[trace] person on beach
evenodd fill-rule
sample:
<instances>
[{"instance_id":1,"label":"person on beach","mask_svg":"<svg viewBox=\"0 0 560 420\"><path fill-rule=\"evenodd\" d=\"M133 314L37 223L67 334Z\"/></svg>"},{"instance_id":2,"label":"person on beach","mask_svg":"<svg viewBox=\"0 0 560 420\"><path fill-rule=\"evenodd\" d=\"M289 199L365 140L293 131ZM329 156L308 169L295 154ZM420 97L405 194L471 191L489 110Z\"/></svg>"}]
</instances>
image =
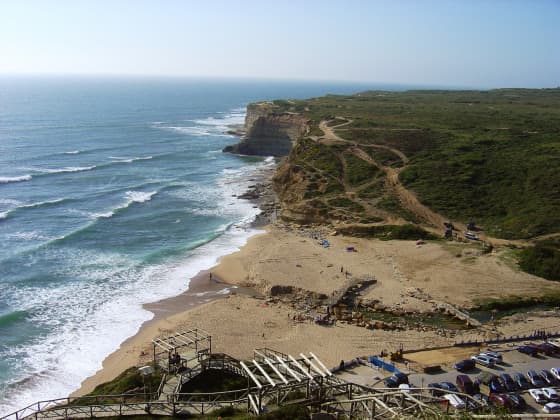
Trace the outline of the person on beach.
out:
<instances>
[{"instance_id":1,"label":"person on beach","mask_svg":"<svg viewBox=\"0 0 560 420\"><path fill-rule=\"evenodd\" d=\"M211 271L209 274L209 280L212 281L213 277Z\"/></svg>"}]
</instances>

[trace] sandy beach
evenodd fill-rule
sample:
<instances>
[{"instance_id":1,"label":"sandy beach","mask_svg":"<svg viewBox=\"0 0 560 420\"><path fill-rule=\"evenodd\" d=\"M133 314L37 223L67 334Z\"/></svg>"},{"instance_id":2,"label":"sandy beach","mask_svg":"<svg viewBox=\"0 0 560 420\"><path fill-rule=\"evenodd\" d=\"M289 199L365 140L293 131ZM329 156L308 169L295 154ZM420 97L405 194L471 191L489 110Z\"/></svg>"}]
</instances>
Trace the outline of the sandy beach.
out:
<instances>
[{"instance_id":1,"label":"sandy beach","mask_svg":"<svg viewBox=\"0 0 560 420\"><path fill-rule=\"evenodd\" d=\"M467 308L476 299L509 295L535 295L556 287L555 283L540 279L514 269L508 264L501 251L482 256L472 245L435 242L417 246L415 241L382 241L336 236L323 229L305 229L275 224L267 227L265 233L254 236L240 251L222 258L217 266L211 269L212 281L208 272L203 272L190 282L189 290L182 295L145 306L156 314L154 319L143 325L138 334L124 342L121 347L104 361L102 370L86 380L74 395L82 395L92 391L95 386L112 379L128 367L145 365L151 361L151 339L184 329L201 328L212 334L213 351L226 353L238 358L251 358L254 348L268 347L287 353L314 352L329 366L336 366L340 361L379 353L383 350L394 351L401 346L406 350L451 344L455 341L481 337L485 334L522 334L531 332L537 324L526 319L539 319L540 328L555 328L560 324L556 315L544 316L516 315L499 324L492 330L464 330L451 335L432 330L419 329L400 331L373 330L342 322L327 326L318 325L305 314L309 314L296 299L291 301L270 297L272 286L288 286L328 296L361 279L375 278L377 283L363 292L362 299L375 299L388 308L406 311L433 311L442 301ZM326 238L331 246L325 248L320 242ZM351 246L355 251L346 251Z\"/></svg>"}]
</instances>

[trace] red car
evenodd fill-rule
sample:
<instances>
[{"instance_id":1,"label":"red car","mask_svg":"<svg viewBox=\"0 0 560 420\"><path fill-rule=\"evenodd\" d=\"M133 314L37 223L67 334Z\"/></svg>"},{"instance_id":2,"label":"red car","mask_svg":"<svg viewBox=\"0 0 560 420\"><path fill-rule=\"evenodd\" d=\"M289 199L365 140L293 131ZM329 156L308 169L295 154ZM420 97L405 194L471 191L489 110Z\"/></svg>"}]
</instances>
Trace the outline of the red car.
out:
<instances>
[{"instance_id":1,"label":"red car","mask_svg":"<svg viewBox=\"0 0 560 420\"><path fill-rule=\"evenodd\" d=\"M548 356L556 355L558 352L558 348L552 344L544 342L536 346L539 352L543 353Z\"/></svg>"},{"instance_id":2,"label":"red car","mask_svg":"<svg viewBox=\"0 0 560 420\"><path fill-rule=\"evenodd\" d=\"M512 404L510 400L505 396L500 394L495 393L491 393L489 397L489 400L497 406L500 406L508 410L512 408Z\"/></svg>"}]
</instances>

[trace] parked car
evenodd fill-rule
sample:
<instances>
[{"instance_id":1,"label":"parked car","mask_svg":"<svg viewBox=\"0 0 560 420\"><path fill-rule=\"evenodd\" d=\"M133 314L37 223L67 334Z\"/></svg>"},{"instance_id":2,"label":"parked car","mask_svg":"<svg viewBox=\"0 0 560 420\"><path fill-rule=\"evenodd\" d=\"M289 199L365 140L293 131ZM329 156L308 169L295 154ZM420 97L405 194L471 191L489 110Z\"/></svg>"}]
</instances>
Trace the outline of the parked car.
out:
<instances>
[{"instance_id":1,"label":"parked car","mask_svg":"<svg viewBox=\"0 0 560 420\"><path fill-rule=\"evenodd\" d=\"M441 396L449 391L458 392L458 391L457 387L453 384L449 382L440 382L436 383L432 383L428 384L428 388L431 388L430 392L435 396Z\"/></svg>"},{"instance_id":2,"label":"parked car","mask_svg":"<svg viewBox=\"0 0 560 420\"><path fill-rule=\"evenodd\" d=\"M459 391L455 385L453 383L449 382L440 382L439 384L441 388L448 391L457 392Z\"/></svg>"},{"instance_id":3,"label":"parked car","mask_svg":"<svg viewBox=\"0 0 560 420\"><path fill-rule=\"evenodd\" d=\"M482 394L475 394L473 397L474 399L480 403L480 405L484 406L488 406L492 404L489 400L487 396Z\"/></svg>"},{"instance_id":4,"label":"parked car","mask_svg":"<svg viewBox=\"0 0 560 420\"><path fill-rule=\"evenodd\" d=\"M527 372L527 376L530 382L534 387L539 388L544 387L546 384L544 380L540 375L539 373L534 370L531 370Z\"/></svg>"},{"instance_id":5,"label":"parked car","mask_svg":"<svg viewBox=\"0 0 560 420\"><path fill-rule=\"evenodd\" d=\"M405 373L398 372L391 376L384 379L384 383L386 387L391 388L395 388L404 383L408 383L408 377Z\"/></svg>"},{"instance_id":6,"label":"parked car","mask_svg":"<svg viewBox=\"0 0 560 420\"><path fill-rule=\"evenodd\" d=\"M537 356L538 352L538 349L533 345L523 345L518 347L517 346L517 351L518 351L522 353L527 354L534 357Z\"/></svg>"},{"instance_id":7,"label":"parked car","mask_svg":"<svg viewBox=\"0 0 560 420\"><path fill-rule=\"evenodd\" d=\"M465 375L457 375L456 379L456 383L458 390L466 394L473 395L477 393L478 393L478 388L473 382L469 376Z\"/></svg>"},{"instance_id":8,"label":"parked car","mask_svg":"<svg viewBox=\"0 0 560 420\"><path fill-rule=\"evenodd\" d=\"M550 403L545 404L543 408L543 411L548 414L553 414L560 413L560 404L554 402L550 402Z\"/></svg>"},{"instance_id":9,"label":"parked car","mask_svg":"<svg viewBox=\"0 0 560 420\"><path fill-rule=\"evenodd\" d=\"M502 385L507 392L513 392L517 390L517 385L513 379L509 374L505 373L499 376L499 378Z\"/></svg>"},{"instance_id":10,"label":"parked car","mask_svg":"<svg viewBox=\"0 0 560 420\"><path fill-rule=\"evenodd\" d=\"M475 356L471 356L471 360L473 360L477 363L494 369L495 365L494 359L491 358L487 356L477 355L473 355Z\"/></svg>"},{"instance_id":11,"label":"parked car","mask_svg":"<svg viewBox=\"0 0 560 420\"><path fill-rule=\"evenodd\" d=\"M529 389L531 386L530 382L527 379L524 374L520 373L515 373L513 377L514 380L519 388L523 390Z\"/></svg>"},{"instance_id":12,"label":"parked car","mask_svg":"<svg viewBox=\"0 0 560 420\"><path fill-rule=\"evenodd\" d=\"M464 232L464 234L465 238L473 240L479 240L479 238L476 234L466 231L468 232Z\"/></svg>"},{"instance_id":13,"label":"parked car","mask_svg":"<svg viewBox=\"0 0 560 420\"><path fill-rule=\"evenodd\" d=\"M497 376L492 374L489 372L484 372L479 375L475 381L475 383L479 386L481 391L484 390L484 386L488 387L487 392L484 393L501 393L505 391L499 380Z\"/></svg>"},{"instance_id":14,"label":"parked car","mask_svg":"<svg viewBox=\"0 0 560 420\"><path fill-rule=\"evenodd\" d=\"M548 401L545 395L542 391L542 390L534 388L529 390L529 393L537 403L542 404L544 404L548 402Z\"/></svg>"},{"instance_id":15,"label":"parked car","mask_svg":"<svg viewBox=\"0 0 560 420\"><path fill-rule=\"evenodd\" d=\"M558 380L560 380L560 368L552 368L550 371L554 377Z\"/></svg>"},{"instance_id":16,"label":"parked car","mask_svg":"<svg viewBox=\"0 0 560 420\"><path fill-rule=\"evenodd\" d=\"M511 403L511 401L503 394L495 393L491 393L489 396L489 401L493 403L497 406L500 406L506 409L508 409L512 408Z\"/></svg>"},{"instance_id":17,"label":"parked car","mask_svg":"<svg viewBox=\"0 0 560 420\"><path fill-rule=\"evenodd\" d=\"M560 398L560 397L555 389L547 387L546 388L542 388L541 390L544 394L548 401L555 402L559 400Z\"/></svg>"},{"instance_id":18,"label":"parked car","mask_svg":"<svg viewBox=\"0 0 560 420\"><path fill-rule=\"evenodd\" d=\"M432 395L437 397L442 396L445 392L440 386L440 384L436 382L437 383L429 383L427 386L429 390Z\"/></svg>"},{"instance_id":19,"label":"parked car","mask_svg":"<svg viewBox=\"0 0 560 420\"><path fill-rule=\"evenodd\" d=\"M470 359L466 359L458 362L454 365L454 368L459 371L462 372L474 369L476 364L475 360Z\"/></svg>"},{"instance_id":20,"label":"parked car","mask_svg":"<svg viewBox=\"0 0 560 420\"><path fill-rule=\"evenodd\" d=\"M446 394L442 397L444 398L449 401L449 402L454 408L459 409L464 409L466 406L466 402L457 395L453 394Z\"/></svg>"},{"instance_id":21,"label":"parked car","mask_svg":"<svg viewBox=\"0 0 560 420\"><path fill-rule=\"evenodd\" d=\"M414 393L414 392L418 391L418 387L417 389L414 385L403 383L398 386L399 390L401 390L401 392L408 394Z\"/></svg>"},{"instance_id":22,"label":"parked car","mask_svg":"<svg viewBox=\"0 0 560 420\"><path fill-rule=\"evenodd\" d=\"M520 394L516 393L512 393L508 394L503 394L510 400L511 406L512 408L516 410L521 410L525 409L527 404L525 400Z\"/></svg>"},{"instance_id":23,"label":"parked car","mask_svg":"<svg viewBox=\"0 0 560 420\"><path fill-rule=\"evenodd\" d=\"M559 353L558 348L554 345L550 343L545 342L545 343L538 344L536 347L537 347L538 351L548 356L551 356L555 355Z\"/></svg>"},{"instance_id":24,"label":"parked car","mask_svg":"<svg viewBox=\"0 0 560 420\"><path fill-rule=\"evenodd\" d=\"M549 386L557 386L559 382L558 380L550 371L546 370L539 371L541 376Z\"/></svg>"},{"instance_id":25,"label":"parked car","mask_svg":"<svg viewBox=\"0 0 560 420\"><path fill-rule=\"evenodd\" d=\"M502 355L496 352L492 351L487 351L479 354L482 356L486 356L494 360L496 364L504 362L503 361Z\"/></svg>"}]
</instances>

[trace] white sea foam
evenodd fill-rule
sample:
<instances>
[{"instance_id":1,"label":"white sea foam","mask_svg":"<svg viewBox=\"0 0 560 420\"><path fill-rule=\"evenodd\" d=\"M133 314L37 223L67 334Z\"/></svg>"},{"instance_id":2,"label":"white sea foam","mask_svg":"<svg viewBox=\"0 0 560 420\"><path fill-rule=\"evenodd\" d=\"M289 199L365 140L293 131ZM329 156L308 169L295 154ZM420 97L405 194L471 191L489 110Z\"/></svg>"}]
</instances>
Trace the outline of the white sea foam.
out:
<instances>
[{"instance_id":1,"label":"white sea foam","mask_svg":"<svg viewBox=\"0 0 560 420\"><path fill-rule=\"evenodd\" d=\"M18 208L35 208L47 205L51 205L56 204L67 201L69 199L63 198L60 199L50 200L45 201L26 204L18 206Z\"/></svg>"},{"instance_id":2,"label":"white sea foam","mask_svg":"<svg viewBox=\"0 0 560 420\"><path fill-rule=\"evenodd\" d=\"M96 213L91 213L92 217L95 218L109 218L113 216L114 215L114 211L106 211L108 212Z\"/></svg>"},{"instance_id":3,"label":"white sea foam","mask_svg":"<svg viewBox=\"0 0 560 420\"><path fill-rule=\"evenodd\" d=\"M162 122L153 123L155 128L157 128L179 132L193 136L204 136L227 137L231 137L231 135L226 133L228 129L232 126L240 125L244 124L246 112L244 107L240 107L232 110L226 113L216 113L224 116L216 117L213 116L201 119L188 120L190 124L185 126L171 125L166 125Z\"/></svg>"},{"instance_id":4,"label":"white sea foam","mask_svg":"<svg viewBox=\"0 0 560 420\"><path fill-rule=\"evenodd\" d=\"M0 199L0 205L8 205L19 206L21 203L21 201L13 199Z\"/></svg>"},{"instance_id":5,"label":"white sea foam","mask_svg":"<svg viewBox=\"0 0 560 420\"><path fill-rule=\"evenodd\" d=\"M151 200L153 196L157 194L157 191L146 192L138 191L127 191L125 194L127 201L122 205L112 210L105 212L92 214L96 217L105 218L109 218L113 216L117 212L123 210L127 208L134 203L144 203Z\"/></svg>"},{"instance_id":6,"label":"white sea foam","mask_svg":"<svg viewBox=\"0 0 560 420\"><path fill-rule=\"evenodd\" d=\"M80 153L80 151L79 150L75 150L73 151L68 151L64 152L64 154L71 155L76 155Z\"/></svg>"},{"instance_id":7,"label":"white sea foam","mask_svg":"<svg viewBox=\"0 0 560 420\"><path fill-rule=\"evenodd\" d=\"M0 184L5 184L9 183L18 182L28 181L32 179L32 175L27 174L27 175L12 177L0 177Z\"/></svg>"},{"instance_id":8,"label":"white sea foam","mask_svg":"<svg viewBox=\"0 0 560 420\"><path fill-rule=\"evenodd\" d=\"M151 200L153 196L157 194L157 191L148 192L134 191L127 191L126 194L127 197L130 201L130 203L135 202L139 203L143 203Z\"/></svg>"},{"instance_id":9,"label":"white sea foam","mask_svg":"<svg viewBox=\"0 0 560 420\"><path fill-rule=\"evenodd\" d=\"M222 130L226 130L229 126L236 125L244 124L246 112L245 113L245 108L236 108L225 114L220 118L210 117L203 119L199 119L193 120L196 124L216 127Z\"/></svg>"},{"instance_id":10,"label":"white sea foam","mask_svg":"<svg viewBox=\"0 0 560 420\"><path fill-rule=\"evenodd\" d=\"M206 136L227 137L231 136L222 132L226 129L217 131L212 129L207 128L198 126L168 126L164 129L175 131L186 134L199 137L200 136Z\"/></svg>"},{"instance_id":11,"label":"white sea foam","mask_svg":"<svg viewBox=\"0 0 560 420\"><path fill-rule=\"evenodd\" d=\"M139 157L134 157L130 158L126 157L114 157L112 156L108 158L111 159L117 162L127 163L131 163L136 161L149 160L153 159L153 156Z\"/></svg>"},{"instance_id":12,"label":"white sea foam","mask_svg":"<svg viewBox=\"0 0 560 420\"><path fill-rule=\"evenodd\" d=\"M10 233L6 235L7 238L12 239L16 239L24 241L48 240L50 239L50 238L43 235L39 232L37 231L20 231L18 232Z\"/></svg>"},{"instance_id":13,"label":"white sea foam","mask_svg":"<svg viewBox=\"0 0 560 420\"><path fill-rule=\"evenodd\" d=\"M47 168L32 168L32 170L41 173L53 174L60 173L70 173L88 171L94 170L96 167L94 164L93 166L77 167L68 167L51 169Z\"/></svg>"},{"instance_id":14,"label":"white sea foam","mask_svg":"<svg viewBox=\"0 0 560 420\"><path fill-rule=\"evenodd\" d=\"M118 212L126 209L134 203L143 203L151 200L153 196L159 192L157 191L146 192L138 191L127 191L125 194L125 201L121 204L112 209L105 211L88 211L76 209L68 209L67 212L84 216L92 220L96 220L101 218L111 218Z\"/></svg>"},{"instance_id":15,"label":"white sea foam","mask_svg":"<svg viewBox=\"0 0 560 420\"><path fill-rule=\"evenodd\" d=\"M3 219L5 219L8 215L9 211L3 211L5 212L0 212L0 220Z\"/></svg>"}]
</instances>

